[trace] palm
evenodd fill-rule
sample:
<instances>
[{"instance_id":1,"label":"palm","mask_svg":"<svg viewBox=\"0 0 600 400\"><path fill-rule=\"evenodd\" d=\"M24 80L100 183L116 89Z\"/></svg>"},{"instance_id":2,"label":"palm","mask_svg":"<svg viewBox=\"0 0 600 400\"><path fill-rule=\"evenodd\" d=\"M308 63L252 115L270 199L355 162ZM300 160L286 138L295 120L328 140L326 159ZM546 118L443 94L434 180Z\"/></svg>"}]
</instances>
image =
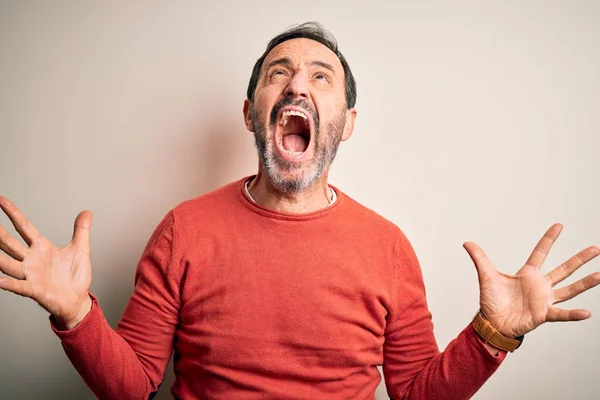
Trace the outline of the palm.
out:
<instances>
[{"instance_id":1,"label":"palm","mask_svg":"<svg viewBox=\"0 0 600 400\"><path fill-rule=\"evenodd\" d=\"M89 254L89 229L91 225L92 212L86 211L80 213L76 220L73 239L69 245L63 248L57 248L43 236L36 229L16 206L6 199L0 197L0 204L27 245L26 247L9 235L4 228L0 225L0 248L11 257L0 254L0 271L8 276L0 279L0 288L7 290L19 295L32 298L61 321L71 321L76 317L83 303L89 298L88 291L91 281L91 264Z\"/></svg>"},{"instance_id":2,"label":"palm","mask_svg":"<svg viewBox=\"0 0 600 400\"><path fill-rule=\"evenodd\" d=\"M480 284L480 308L494 327L505 336L516 337L526 334L545 322L554 321L572 321L586 319L591 315L585 310L566 310L557 308L552 305L572 298L600 283L600 273L594 273L564 288L552 289L555 285L564 280L584 264L599 254L600 250L594 246L585 249L547 274L541 273L541 266L552 245L559 235L562 228L560 224L555 224L544 235L523 267L513 276L501 273L495 269L483 251L475 243L465 243L465 247L476 265Z\"/></svg>"},{"instance_id":3,"label":"palm","mask_svg":"<svg viewBox=\"0 0 600 400\"><path fill-rule=\"evenodd\" d=\"M31 292L28 296L35 300L48 311L55 315L62 315L61 304L65 299L69 304L85 296L91 282L91 268L89 255L84 250L73 244L63 248L55 248L46 238L41 238L40 243L35 243L30 246L23 260L25 281L29 283Z\"/></svg>"},{"instance_id":4,"label":"palm","mask_svg":"<svg viewBox=\"0 0 600 400\"><path fill-rule=\"evenodd\" d=\"M545 321L545 317L551 305L552 288L546 278L538 272L525 267L525 271L521 271L514 277L501 274L496 270L493 278L484 280L481 284L480 297L480 305L486 316L507 326L514 326L514 324L524 328L521 330L503 329L503 333L508 336L516 337L534 329Z\"/></svg>"}]
</instances>

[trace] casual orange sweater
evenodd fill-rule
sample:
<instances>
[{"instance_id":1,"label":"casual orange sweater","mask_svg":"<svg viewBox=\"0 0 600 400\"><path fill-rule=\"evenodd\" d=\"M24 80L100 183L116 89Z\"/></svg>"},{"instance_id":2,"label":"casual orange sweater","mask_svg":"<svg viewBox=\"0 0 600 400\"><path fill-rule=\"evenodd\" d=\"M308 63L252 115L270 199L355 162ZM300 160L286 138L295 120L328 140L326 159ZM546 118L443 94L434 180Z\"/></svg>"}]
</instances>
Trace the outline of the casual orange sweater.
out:
<instances>
[{"instance_id":1,"label":"casual orange sweater","mask_svg":"<svg viewBox=\"0 0 600 400\"><path fill-rule=\"evenodd\" d=\"M171 390L176 399L372 399L381 377L376 366L382 365L388 393L392 399L465 399L471 397L498 367L506 353L494 357L486 350L470 325L440 354L435 341L420 268L412 247L399 228L336 189L338 200L328 208L300 216L272 212L250 201L243 189L246 178L201 197L184 202L167 214L148 242L137 268L134 291L116 331L108 325L94 296L92 310L75 330L55 331L72 363L92 390L100 399L146 399L158 389L173 350L176 381Z\"/></svg>"}]
</instances>

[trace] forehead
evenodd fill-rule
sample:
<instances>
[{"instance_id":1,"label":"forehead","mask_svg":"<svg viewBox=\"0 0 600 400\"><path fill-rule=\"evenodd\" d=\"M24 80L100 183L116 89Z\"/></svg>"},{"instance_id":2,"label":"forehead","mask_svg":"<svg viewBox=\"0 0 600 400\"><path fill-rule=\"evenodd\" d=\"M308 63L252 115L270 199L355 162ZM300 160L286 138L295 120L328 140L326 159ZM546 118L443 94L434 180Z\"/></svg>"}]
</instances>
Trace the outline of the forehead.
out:
<instances>
[{"instance_id":1,"label":"forehead","mask_svg":"<svg viewBox=\"0 0 600 400\"><path fill-rule=\"evenodd\" d=\"M332 66L337 71L342 71L343 68L339 59L335 53L324 45L316 41L305 38L294 38L286 41L275 46L268 54L262 66L267 66L272 61L277 59L286 57L291 59L294 64L301 64L317 60L326 62Z\"/></svg>"}]
</instances>

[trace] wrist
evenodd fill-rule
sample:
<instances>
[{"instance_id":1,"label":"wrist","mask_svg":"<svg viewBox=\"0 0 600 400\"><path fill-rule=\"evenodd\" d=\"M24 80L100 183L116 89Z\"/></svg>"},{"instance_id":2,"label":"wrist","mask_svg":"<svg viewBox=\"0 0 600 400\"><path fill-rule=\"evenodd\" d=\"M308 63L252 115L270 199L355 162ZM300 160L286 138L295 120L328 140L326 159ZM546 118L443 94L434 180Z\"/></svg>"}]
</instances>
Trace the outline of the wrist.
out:
<instances>
[{"instance_id":1,"label":"wrist","mask_svg":"<svg viewBox=\"0 0 600 400\"><path fill-rule=\"evenodd\" d=\"M73 318L66 320L59 317L55 317L56 325L59 330L69 330L73 329L79 325L91 310L92 306L92 300L88 293L80 305L77 314Z\"/></svg>"},{"instance_id":2,"label":"wrist","mask_svg":"<svg viewBox=\"0 0 600 400\"><path fill-rule=\"evenodd\" d=\"M500 349L487 342L484 341L478 336L479 341L483 344L486 349L492 356L497 357L501 351L505 351L507 350Z\"/></svg>"},{"instance_id":3,"label":"wrist","mask_svg":"<svg viewBox=\"0 0 600 400\"><path fill-rule=\"evenodd\" d=\"M499 327L499 325L491 320L484 311L480 308L478 311L481 315L485 321L489 321L490 325L499 333L503 336L511 339L515 339L522 340L513 333L506 332L503 328L504 327ZM477 317L477 313L475 317L476 319Z\"/></svg>"},{"instance_id":4,"label":"wrist","mask_svg":"<svg viewBox=\"0 0 600 400\"><path fill-rule=\"evenodd\" d=\"M509 337L504 335L497 330L486 317L484 313L480 310L479 310L472 322L472 326L482 342L487 345L488 350L492 350L491 353L494 354L495 352L494 348L500 350L514 352L522 343L524 336L522 336L515 338Z\"/></svg>"}]
</instances>

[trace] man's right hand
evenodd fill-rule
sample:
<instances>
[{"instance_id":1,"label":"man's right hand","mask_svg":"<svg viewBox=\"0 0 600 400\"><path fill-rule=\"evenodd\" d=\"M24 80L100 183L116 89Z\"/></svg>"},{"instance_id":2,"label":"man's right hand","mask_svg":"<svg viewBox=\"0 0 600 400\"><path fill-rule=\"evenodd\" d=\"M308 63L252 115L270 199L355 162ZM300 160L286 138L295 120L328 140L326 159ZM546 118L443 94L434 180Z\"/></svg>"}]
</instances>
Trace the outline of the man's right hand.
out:
<instances>
[{"instance_id":1,"label":"man's right hand","mask_svg":"<svg viewBox=\"0 0 600 400\"><path fill-rule=\"evenodd\" d=\"M19 209L11 201L4 197L0 197L0 208L4 211L27 246L25 246L9 234L5 228L0 225L0 247L9 257L0 252L0 272L8 276L0 276L0 288L25 297L30 297L53 315L60 329L72 329L80 323L90 310L92 302L88 292L91 281L91 269L89 236L92 220L92 212L82 211L76 218L73 237L68 246L61 248L56 247L40 233Z\"/></svg>"}]
</instances>

